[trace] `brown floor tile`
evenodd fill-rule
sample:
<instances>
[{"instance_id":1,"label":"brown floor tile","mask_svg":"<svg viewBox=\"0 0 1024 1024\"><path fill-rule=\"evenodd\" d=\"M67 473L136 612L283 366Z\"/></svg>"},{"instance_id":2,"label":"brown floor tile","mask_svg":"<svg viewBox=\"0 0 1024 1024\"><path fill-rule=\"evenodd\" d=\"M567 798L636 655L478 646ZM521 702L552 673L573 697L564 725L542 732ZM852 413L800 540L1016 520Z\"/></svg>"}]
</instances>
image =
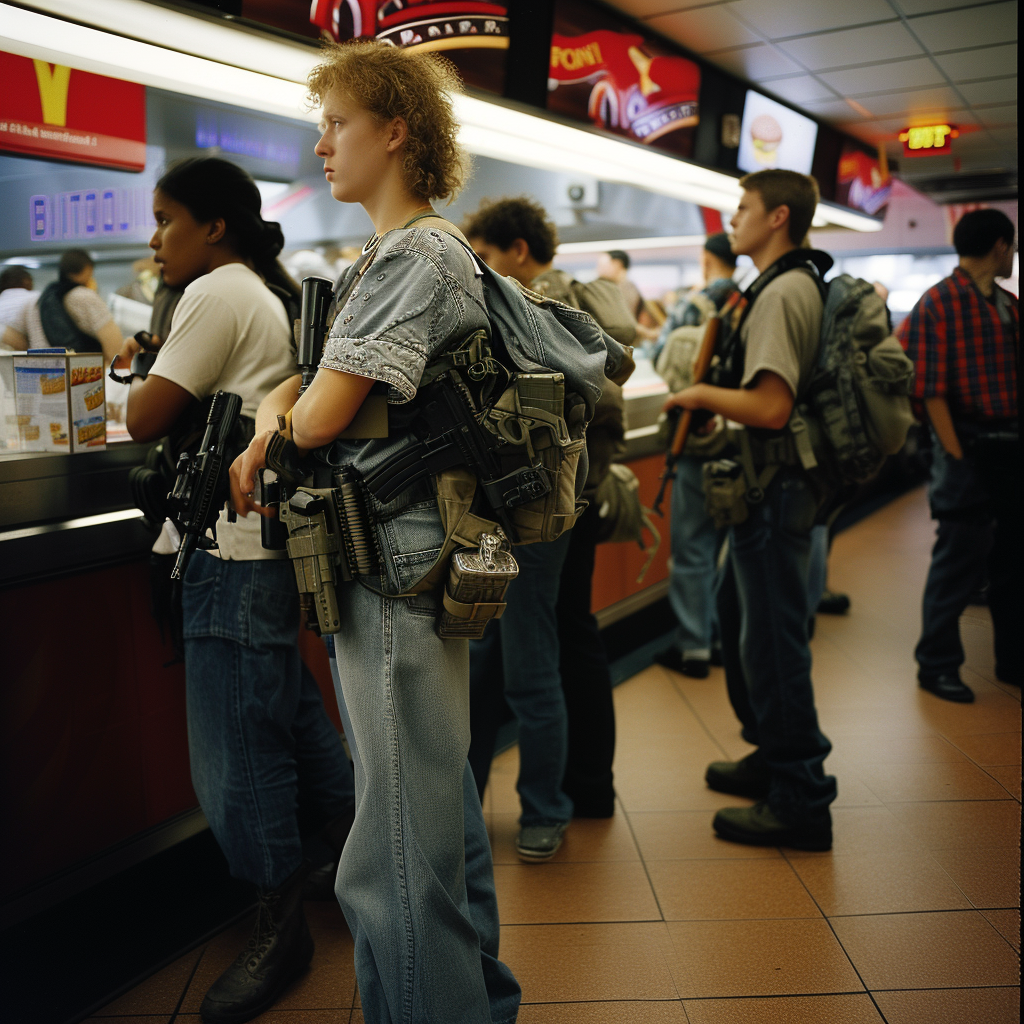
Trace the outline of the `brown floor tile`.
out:
<instances>
[{"instance_id":1,"label":"brown floor tile","mask_svg":"<svg viewBox=\"0 0 1024 1024\"><path fill-rule=\"evenodd\" d=\"M964 762L967 756L951 742L939 736L931 735L924 736L914 735L910 736L898 736L858 737L855 743L836 745L845 761L851 764L928 764Z\"/></svg>"},{"instance_id":2,"label":"brown floor tile","mask_svg":"<svg viewBox=\"0 0 1024 1024\"><path fill-rule=\"evenodd\" d=\"M905 802L981 800L1005 800L1005 790L983 770L970 762L956 763L896 765L863 765L858 768L859 778L886 804Z\"/></svg>"},{"instance_id":3,"label":"brown floor tile","mask_svg":"<svg viewBox=\"0 0 1024 1024\"><path fill-rule=\"evenodd\" d=\"M683 1003L690 1024L881 1024L882 1020L869 995L857 994L763 998L700 1000L687 1000Z\"/></svg>"},{"instance_id":4,"label":"brown floor tile","mask_svg":"<svg viewBox=\"0 0 1024 1024\"><path fill-rule=\"evenodd\" d=\"M717 837L712 828L713 811L695 811L653 812L632 812L628 817L644 860L741 859L778 859L781 855L777 848L748 846L725 841Z\"/></svg>"},{"instance_id":5,"label":"brown floor tile","mask_svg":"<svg viewBox=\"0 0 1024 1024\"><path fill-rule=\"evenodd\" d=\"M614 817L607 819L574 819L566 830L563 844L550 863L630 861L639 861L640 855L628 822L622 810L619 806ZM521 864L514 845L519 829L517 813L488 815L488 825L495 864Z\"/></svg>"},{"instance_id":6,"label":"brown floor tile","mask_svg":"<svg viewBox=\"0 0 1024 1024\"><path fill-rule=\"evenodd\" d=\"M874 996L888 1024L934 1024L947 1021L957 1024L1017 1024L1020 1019L1020 988L980 988L909 991L875 992Z\"/></svg>"},{"instance_id":7,"label":"brown floor tile","mask_svg":"<svg viewBox=\"0 0 1024 1024\"><path fill-rule=\"evenodd\" d=\"M723 754L719 747L696 722L693 728L684 734L650 734L643 730L636 730L631 733L617 733L615 754L616 764L625 766L641 764L652 770L677 770L683 773L697 772L700 778L710 760L722 760Z\"/></svg>"},{"instance_id":8,"label":"brown floor tile","mask_svg":"<svg viewBox=\"0 0 1024 1024\"><path fill-rule=\"evenodd\" d=\"M658 901L666 921L727 920L818 918L822 915L789 864L781 859L732 860L647 861L646 865Z\"/></svg>"},{"instance_id":9,"label":"brown floor tile","mask_svg":"<svg viewBox=\"0 0 1024 1024\"><path fill-rule=\"evenodd\" d=\"M672 972L683 999L855 992L864 988L825 920L802 920L702 922L672 922L667 925L674 947Z\"/></svg>"},{"instance_id":10,"label":"brown floor tile","mask_svg":"<svg viewBox=\"0 0 1024 1024\"><path fill-rule=\"evenodd\" d=\"M309 1010L350 1008L353 1003L355 980L352 940L339 907L332 903L315 903L307 902L304 906L316 947L310 969L292 985L276 1004L276 1010ZM244 945L251 929L251 921L247 920L216 936L207 946L182 1005L181 1013L196 1013L207 990L232 961Z\"/></svg>"},{"instance_id":11,"label":"brown floor tile","mask_svg":"<svg viewBox=\"0 0 1024 1024\"><path fill-rule=\"evenodd\" d=\"M522 1004L516 1024L688 1024L687 1016L680 1001L664 1002L645 1001L641 1002L594 1002Z\"/></svg>"},{"instance_id":12,"label":"brown floor tile","mask_svg":"<svg viewBox=\"0 0 1024 1024\"><path fill-rule=\"evenodd\" d=\"M661 914L642 863L592 862L582 863L496 865L494 871L501 923L510 925L624 921L661 921Z\"/></svg>"},{"instance_id":13,"label":"brown floor tile","mask_svg":"<svg viewBox=\"0 0 1024 1024\"><path fill-rule=\"evenodd\" d=\"M787 859L820 858L828 859L847 855L860 856L878 853L893 853L906 850L925 850L923 841L902 824L894 811L882 805L862 807L837 807L833 805L831 809L833 828L833 850L825 853L789 850L784 851Z\"/></svg>"},{"instance_id":14,"label":"brown floor tile","mask_svg":"<svg viewBox=\"0 0 1024 1024\"><path fill-rule=\"evenodd\" d=\"M101 1021L107 1024L168 1024L174 1014L161 1013L156 1015L110 1016L97 1015L87 1018L88 1021ZM180 1016L176 1016L174 1021L185 1020Z\"/></svg>"},{"instance_id":15,"label":"brown floor tile","mask_svg":"<svg viewBox=\"0 0 1024 1024\"><path fill-rule=\"evenodd\" d=\"M1021 930L1020 926L1021 918L1020 909L991 909L982 911L983 915L1013 947L1019 954L1021 949Z\"/></svg>"},{"instance_id":16,"label":"brown floor tile","mask_svg":"<svg viewBox=\"0 0 1024 1024\"><path fill-rule=\"evenodd\" d=\"M937 732L949 738L961 738L972 735L1003 733L1020 719L1020 701L965 671L964 679L975 691L976 700L972 705L958 704L942 700L922 690L919 694L921 720L929 724Z\"/></svg>"},{"instance_id":17,"label":"brown floor tile","mask_svg":"<svg viewBox=\"0 0 1024 1024\"><path fill-rule=\"evenodd\" d=\"M990 848L979 850L957 850L935 851L933 856L976 908L1008 908L1020 905L1020 848Z\"/></svg>"},{"instance_id":18,"label":"brown floor tile","mask_svg":"<svg viewBox=\"0 0 1024 1024\"><path fill-rule=\"evenodd\" d=\"M354 1018L352 1008L328 1009L303 1009L283 1010L275 1008L253 1019L260 1024L349 1024L353 1020L358 1020L363 1024L362 1011L358 1011L359 1016ZM180 1014L175 1019L174 1024L201 1024L201 1017L197 1014Z\"/></svg>"},{"instance_id":19,"label":"brown floor tile","mask_svg":"<svg viewBox=\"0 0 1024 1024\"><path fill-rule=\"evenodd\" d=\"M677 999L678 995L668 963L669 942L665 923L616 924L546 925L502 927L501 955L522 985L524 1003L551 1002L657 1000Z\"/></svg>"},{"instance_id":20,"label":"brown floor tile","mask_svg":"<svg viewBox=\"0 0 1024 1024\"><path fill-rule=\"evenodd\" d=\"M928 853L911 848L898 851L846 856L792 859L794 868L824 914L829 917L840 915L862 915L924 911L971 909L972 903Z\"/></svg>"},{"instance_id":21,"label":"brown floor tile","mask_svg":"<svg viewBox=\"0 0 1024 1024\"><path fill-rule=\"evenodd\" d=\"M124 1016L136 1013L147 1014L172 1013L176 1010L194 969L202 953L202 949L196 949L183 956L96 1013L97 1016Z\"/></svg>"},{"instance_id":22,"label":"brown floor tile","mask_svg":"<svg viewBox=\"0 0 1024 1024\"><path fill-rule=\"evenodd\" d=\"M1021 762L1021 733L1019 729L1014 732L1009 732L953 737L952 742L978 765L985 766L1019 766Z\"/></svg>"},{"instance_id":23,"label":"brown floor tile","mask_svg":"<svg viewBox=\"0 0 1024 1024\"><path fill-rule=\"evenodd\" d=\"M856 768L851 768L844 770L826 761L825 766L826 773L836 775L838 791L835 802L830 806L833 810L841 808L882 807L884 802L855 774Z\"/></svg>"},{"instance_id":24,"label":"brown floor tile","mask_svg":"<svg viewBox=\"0 0 1024 1024\"><path fill-rule=\"evenodd\" d=\"M749 806L752 801L715 792L707 788L703 780L703 770L694 770L692 777L682 776L677 772L665 771L644 771L632 768L616 769L615 785L617 794L627 812L699 810L714 811L725 806Z\"/></svg>"},{"instance_id":25,"label":"brown floor tile","mask_svg":"<svg viewBox=\"0 0 1024 1024\"><path fill-rule=\"evenodd\" d=\"M981 987L1018 984L1020 960L987 920L975 911L962 911L833 918L831 922L836 934L869 990L892 989Z\"/></svg>"},{"instance_id":26,"label":"brown floor tile","mask_svg":"<svg viewBox=\"0 0 1024 1024\"><path fill-rule=\"evenodd\" d=\"M930 849L944 849L1017 846L1020 840L1021 812L1019 803L1012 800L1003 801L927 802L894 805L893 812L899 820Z\"/></svg>"},{"instance_id":27,"label":"brown floor tile","mask_svg":"<svg viewBox=\"0 0 1024 1024\"><path fill-rule=\"evenodd\" d=\"M1021 801L1022 778L1020 766L993 766L985 769L989 775L1002 785L1006 791L1019 802Z\"/></svg>"}]
</instances>

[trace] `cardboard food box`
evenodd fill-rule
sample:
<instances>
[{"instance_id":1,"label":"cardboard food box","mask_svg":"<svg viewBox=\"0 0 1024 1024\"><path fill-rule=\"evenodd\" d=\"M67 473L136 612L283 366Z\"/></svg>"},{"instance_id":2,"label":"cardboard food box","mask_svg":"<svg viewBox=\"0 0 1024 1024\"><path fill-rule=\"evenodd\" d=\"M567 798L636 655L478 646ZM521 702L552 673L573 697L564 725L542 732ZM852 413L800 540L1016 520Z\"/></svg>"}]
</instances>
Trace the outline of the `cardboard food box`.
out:
<instances>
[{"instance_id":1,"label":"cardboard food box","mask_svg":"<svg viewBox=\"0 0 1024 1024\"><path fill-rule=\"evenodd\" d=\"M14 384L14 352L0 351L0 451L18 451L21 445L18 427L18 420Z\"/></svg>"},{"instance_id":2,"label":"cardboard food box","mask_svg":"<svg viewBox=\"0 0 1024 1024\"><path fill-rule=\"evenodd\" d=\"M14 385L18 428L22 451L78 452L106 448L106 418L104 384L104 362L102 353L78 353L61 350L32 350L14 357Z\"/></svg>"}]
</instances>

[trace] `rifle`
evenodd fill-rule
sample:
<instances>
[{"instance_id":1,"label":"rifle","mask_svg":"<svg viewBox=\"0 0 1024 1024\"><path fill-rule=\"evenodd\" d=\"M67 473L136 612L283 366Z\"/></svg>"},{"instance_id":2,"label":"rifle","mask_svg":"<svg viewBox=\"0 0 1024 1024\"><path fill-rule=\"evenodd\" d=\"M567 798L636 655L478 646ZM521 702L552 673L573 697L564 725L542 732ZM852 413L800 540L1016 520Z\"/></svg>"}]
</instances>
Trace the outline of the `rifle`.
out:
<instances>
[{"instance_id":1,"label":"rifle","mask_svg":"<svg viewBox=\"0 0 1024 1024\"><path fill-rule=\"evenodd\" d=\"M195 456L182 451L177 464L177 477L168 498L168 514L182 535L171 579L179 580L193 552L197 547L208 549L214 545L205 535L207 528L213 524L228 495L227 471L230 458L228 443L238 421L243 400L236 394L219 390L212 399L202 440Z\"/></svg>"},{"instance_id":2,"label":"rifle","mask_svg":"<svg viewBox=\"0 0 1024 1024\"><path fill-rule=\"evenodd\" d=\"M661 506L668 485L676 476L675 467L684 447L692 425L694 416L694 410L684 409L679 419L670 448L666 455L666 465L661 477L659 490L653 505L653 511L663 517ZM715 350L722 319L718 316L709 317L703 339L694 364L694 383L702 382L708 371Z\"/></svg>"}]
</instances>

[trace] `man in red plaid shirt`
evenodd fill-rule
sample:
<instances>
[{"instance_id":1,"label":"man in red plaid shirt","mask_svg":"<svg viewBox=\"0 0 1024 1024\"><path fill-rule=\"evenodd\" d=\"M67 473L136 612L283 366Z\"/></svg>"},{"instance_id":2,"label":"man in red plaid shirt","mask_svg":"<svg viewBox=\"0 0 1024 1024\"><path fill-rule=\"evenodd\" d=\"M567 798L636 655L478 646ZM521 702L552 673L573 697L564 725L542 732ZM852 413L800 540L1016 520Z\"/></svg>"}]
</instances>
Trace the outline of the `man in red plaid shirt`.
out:
<instances>
[{"instance_id":1,"label":"man in red plaid shirt","mask_svg":"<svg viewBox=\"0 0 1024 1024\"><path fill-rule=\"evenodd\" d=\"M1024 620L1021 585L1021 479L1017 400L1017 360L1019 348L1018 300L994 280L1012 275L1015 249L1013 223L999 211L984 208L964 215L954 230L954 245L960 258L958 269L923 295L897 334L916 368L915 398L922 402L932 429L934 455L929 495L932 515L939 523L923 600L923 631L915 652L920 687L944 699L964 703L974 701L974 693L958 675L964 658L958 621L988 564L988 599L995 635L996 677L1019 687L1021 675L1021 624Z\"/></svg>"}]
</instances>

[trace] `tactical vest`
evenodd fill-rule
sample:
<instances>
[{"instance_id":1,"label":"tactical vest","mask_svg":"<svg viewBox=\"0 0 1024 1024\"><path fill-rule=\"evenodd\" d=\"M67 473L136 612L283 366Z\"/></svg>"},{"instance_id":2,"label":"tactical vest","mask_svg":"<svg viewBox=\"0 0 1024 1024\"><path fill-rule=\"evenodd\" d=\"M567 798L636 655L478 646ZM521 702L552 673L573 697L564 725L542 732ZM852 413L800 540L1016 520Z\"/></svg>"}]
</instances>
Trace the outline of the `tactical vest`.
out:
<instances>
[{"instance_id":1,"label":"tactical vest","mask_svg":"<svg viewBox=\"0 0 1024 1024\"><path fill-rule=\"evenodd\" d=\"M98 340L80 329L67 311L64 305L64 298L73 289L81 286L76 282L62 278L44 288L38 302L41 325L49 346L57 348L62 348L78 352L102 352L102 347Z\"/></svg>"}]
</instances>

